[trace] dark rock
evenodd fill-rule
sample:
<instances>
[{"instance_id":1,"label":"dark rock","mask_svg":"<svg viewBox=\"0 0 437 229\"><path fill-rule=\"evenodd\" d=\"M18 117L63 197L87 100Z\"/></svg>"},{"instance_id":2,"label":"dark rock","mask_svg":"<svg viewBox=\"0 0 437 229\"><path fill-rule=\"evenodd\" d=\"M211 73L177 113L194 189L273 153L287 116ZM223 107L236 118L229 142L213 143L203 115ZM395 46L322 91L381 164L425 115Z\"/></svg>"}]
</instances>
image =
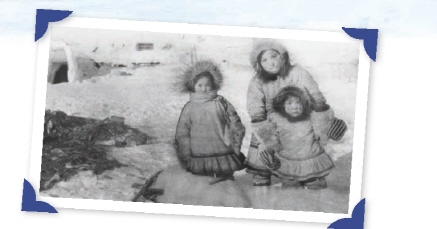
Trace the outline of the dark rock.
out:
<instances>
[{"instance_id":1,"label":"dark rock","mask_svg":"<svg viewBox=\"0 0 437 229\"><path fill-rule=\"evenodd\" d=\"M147 135L136 129L128 126L124 124L124 118L115 116L102 120L73 116L69 116L60 111L56 111L46 110L44 126L43 152L42 156L40 190L42 191L52 188L58 181L66 181L80 171L92 170L97 176L105 171L120 167L124 165L114 159L108 159L107 152L113 147L121 147L142 145L147 143Z\"/></svg>"}]
</instances>

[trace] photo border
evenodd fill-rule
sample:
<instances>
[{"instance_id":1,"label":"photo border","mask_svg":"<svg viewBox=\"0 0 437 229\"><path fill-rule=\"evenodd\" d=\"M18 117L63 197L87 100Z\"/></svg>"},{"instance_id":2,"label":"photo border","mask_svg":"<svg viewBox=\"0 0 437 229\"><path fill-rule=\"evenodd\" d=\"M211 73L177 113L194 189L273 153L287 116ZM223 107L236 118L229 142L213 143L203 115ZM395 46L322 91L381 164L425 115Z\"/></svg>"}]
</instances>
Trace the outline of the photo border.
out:
<instances>
[{"instance_id":1,"label":"photo border","mask_svg":"<svg viewBox=\"0 0 437 229\"><path fill-rule=\"evenodd\" d=\"M297 222L330 223L340 218L349 217L356 204L361 200L365 135L369 78L370 78L370 60L365 51L361 41L352 38L344 32L274 29L236 26L201 25L197 24L157 22L119 20L115 19L103 19L70 17L53 25L49 25L46 35L37 41L37 63L34 108L32 143L30 158L29 181L34 187L38 200L46 202L57 208L64 208L88 210L95 210L150 213L160 214L221 217L232 218L278 220ZM44 125L44 118L46 103L47 76L48 72L51 26L77 27L82 28L139 31L166 33L176 33L238 37L248 37L282 39L351 43L360 43L358 74L353 145L352 164L348 214L275 210L242 208L200 206L173 204L149 203L86 199L60 198L44 197L39 195Z\"/></svg>"}]
</instances>

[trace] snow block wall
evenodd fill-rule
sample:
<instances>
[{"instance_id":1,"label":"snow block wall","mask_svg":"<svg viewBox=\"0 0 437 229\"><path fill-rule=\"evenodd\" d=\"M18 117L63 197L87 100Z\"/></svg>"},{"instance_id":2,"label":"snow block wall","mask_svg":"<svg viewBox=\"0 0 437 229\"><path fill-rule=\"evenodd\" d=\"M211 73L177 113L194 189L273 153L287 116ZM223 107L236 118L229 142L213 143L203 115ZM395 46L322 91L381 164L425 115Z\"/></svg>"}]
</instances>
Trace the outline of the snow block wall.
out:
<instances>
[{"instance_id":1,"label":"snow block wall","mask_svg":"<svg viewBox=\"0 0 437 229\"><path fill-rule=\"evenodd\" d=\"M90 79L91 77L108 74L111 71L108 65L104 63L96 63L93 59L74 50L66 43L63 48L59 49L52 49L50 52L48 77L47 80L48 83L56 84L57 83L68 82L72 83L77 82L81 82L86 79Z\"/></svg>"}]
</instances>

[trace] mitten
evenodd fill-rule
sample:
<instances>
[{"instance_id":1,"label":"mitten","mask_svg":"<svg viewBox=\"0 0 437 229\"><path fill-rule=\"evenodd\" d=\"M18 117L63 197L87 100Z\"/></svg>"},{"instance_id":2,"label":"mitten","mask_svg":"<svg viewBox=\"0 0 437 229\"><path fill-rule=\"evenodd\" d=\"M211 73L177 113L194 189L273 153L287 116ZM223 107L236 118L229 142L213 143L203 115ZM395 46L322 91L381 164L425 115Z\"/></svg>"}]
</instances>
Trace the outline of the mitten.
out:
<instances>
[{"instance_id":1,"label":"mitten","mask_svg":"<svg viewBox=\"0 0 437 229\"><path fill-rule=\"evenodd\" d=\"M335 141L339 141L344 135L347 129L347 125L346 124L343 120L336 118L335 117L327 133L328 137Z\"/></svg>"},{"instance_id":2,"label":"mitten","mask_svg":"<svg viewBox=\"0 0 437 229\"><path fill-rule=\"evenodd\" d=\"M263 150L260 154L263 161L266 166L272 170L277 170L280 168L281 164L279 159L274 155L274 151L270 149L265 149L267 150Z\"/></svg>"}]
</instances>

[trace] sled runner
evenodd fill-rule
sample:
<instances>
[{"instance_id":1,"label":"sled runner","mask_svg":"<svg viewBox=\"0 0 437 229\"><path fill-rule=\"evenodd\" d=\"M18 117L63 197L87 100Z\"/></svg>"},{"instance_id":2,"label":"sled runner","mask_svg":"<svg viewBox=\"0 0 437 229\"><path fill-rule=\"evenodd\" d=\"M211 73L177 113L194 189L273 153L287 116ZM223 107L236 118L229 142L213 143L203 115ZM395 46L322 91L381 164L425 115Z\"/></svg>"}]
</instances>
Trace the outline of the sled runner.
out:
<instances>
[{"instance_id":1,"label":"sled runner","mask_svg":"<svg viewBox=\"0 0 437 229\"><path fill-rule=\"evenodd\" d=\"M164 191L165 190L160 189L156 189L150 188L156 181L158 177L163 171L164 170L161 170L151 176L150 178L146 180L145 184L143 185L142 186L141 190L135 196L132 200L132 202L136 202L142 195L145 198L154 202L156 202L156 197L160 195L163 195ZM135 186L139 185L136 183L131 186Z\"/></svg>"}]
</instances>

